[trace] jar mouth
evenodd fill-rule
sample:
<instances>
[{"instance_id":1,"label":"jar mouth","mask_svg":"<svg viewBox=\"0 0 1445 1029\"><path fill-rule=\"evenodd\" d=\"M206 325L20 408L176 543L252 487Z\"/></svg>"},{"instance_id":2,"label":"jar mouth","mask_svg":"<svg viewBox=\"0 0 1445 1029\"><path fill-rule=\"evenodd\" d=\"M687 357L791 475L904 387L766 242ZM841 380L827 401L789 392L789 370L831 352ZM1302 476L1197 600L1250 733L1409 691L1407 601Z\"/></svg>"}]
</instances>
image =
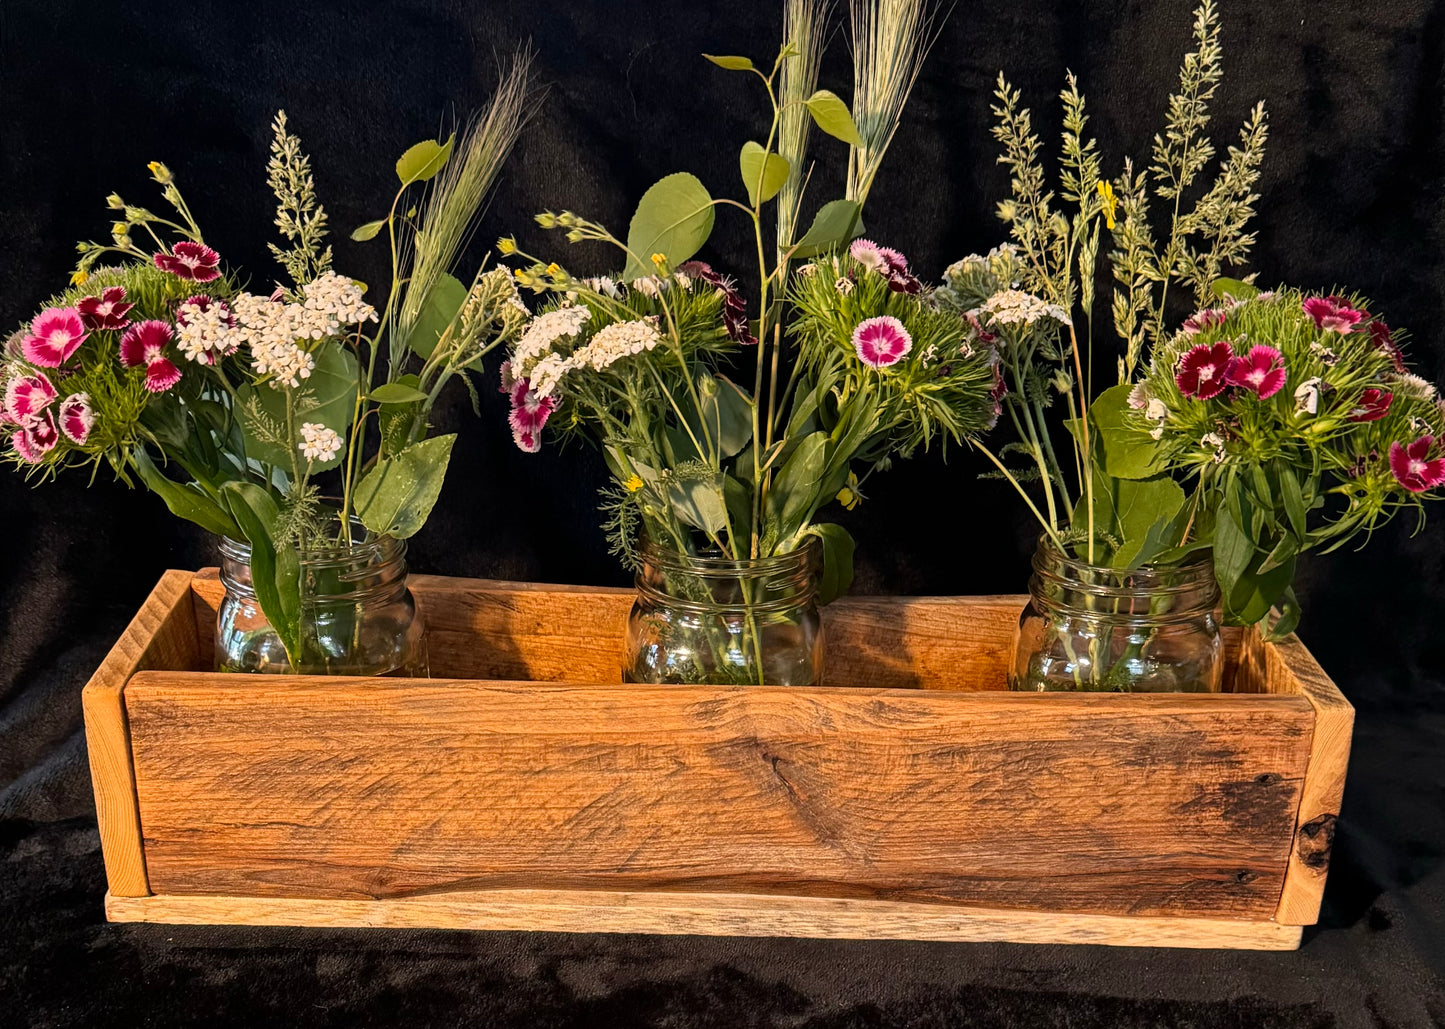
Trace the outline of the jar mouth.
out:
<instances>
[{"instance_id":1,"label":"jar mouth","mask_svg":"<svg viewBox=\"0 0 1445 1029\"><path fill-rule=\"evenodd\" d=\"M1184 618L1203 611L1213 611L1219 600L1219 588L1214 576L1212 557L1207 550L1196 552L1177 564L1165 565L1143 565L1129 570L1093 564L1060 550L1048 537L1042 537L1031 562L1035 577L1030 589L1036 600L1058 609L1070 607L1059 596L1092 598L1110 602L1118 616L1152 620L1160 618L1158 601L1167 600L1172 617ZM1144 609L1135 612L1141 601Z\"/></svg>"},{"instance_id":2,"label":"jar mouth","mask_svg":"<svg viewBox=\"0 0 1445 1029\"><path fill-rule=\"evenodd\" d=\"M310 546L299 549L302 565L320 568L337 568L354 565L360 562L369 563L388 562L405 554L406 542L389 536L375 536L357 518L351 518L354 543L349 546L340 542L328 545ZM251 548L249 542L222 535L219 546L222 557L247 564L251 561Z\"/></svg>"},{"instance_id":3,"label":"jar mouth","mask_svg":"<svg viewBox=\"0 0 1445 1029\"><path fill-rule=\"evenodd\" d=\"M644 562L668 570L703 576L726 578L774 574L788 574L801 571L811 573L817 554L817 542L811 539L805 545L793 551L756 558L734 559L721 552L705 552L695 556L645 539L639 548Z\"/></svg>"},{"instance_id":4,"label":"jar mouth","mask_svg":"<svg viewBox=\"0 0 1445 1029\"><path fill-rule=\"evenodd\" d=\"M692 555L645 540L641 545L642 565L635 578L637 591L658 604L697 615L744 609L760 613L793 610L813 603L816 592L817 544L811 540L805 546L790 552L753 559L734 559L722 554Z\"/></svg>"},{"instance_id":5,"label":"jar mouth","mask_svg":"<svg viewBox=\"0 0 1445 1029\"><path fill-rule=\"evenodd\" d=\"M353 533L358 542L350 546L340 544L309 547L298 551L304 603L321 604L343 604L379 600L406 588L406 541L386 536L372 536L357 519L353 519ZM221 536L220 541L221 577L228 591L254 597L254 584L251 578L252 549L247 541Z\"/></svg>"}]
</instances>

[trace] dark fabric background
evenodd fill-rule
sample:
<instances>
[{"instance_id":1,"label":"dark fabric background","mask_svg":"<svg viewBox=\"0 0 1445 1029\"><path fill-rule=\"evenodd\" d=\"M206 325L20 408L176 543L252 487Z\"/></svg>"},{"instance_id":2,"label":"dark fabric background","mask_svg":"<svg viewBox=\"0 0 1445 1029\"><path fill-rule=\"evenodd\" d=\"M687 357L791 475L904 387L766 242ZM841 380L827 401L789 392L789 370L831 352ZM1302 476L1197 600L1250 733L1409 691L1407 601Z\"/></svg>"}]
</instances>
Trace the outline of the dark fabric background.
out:
<instances>
[{"instance_id":1,"label":"dark fabric background","mask_svg":"<svg viewBox=\"0 0 1445 1029\"><path fill-rule=\"evenodd\" d=\"M1303 637L1358 708L1355 747L1322 922L1296 954L504 934L278 931L108 926L80 719L78 690L163 569L213 563L209 542L144 493L72 479L35 489L6 473L0 492L0 1024L8 1026L153 1025L842 1026L1445 1026L1445 758L1444 511L1421 531L1395 524L1364 550L1311 560L1302 571ZM369 282L386 281L380 245L351 244L346 232L386 209L396 155L489 94L498 55L531 38L551 93L498 190L471 257L504 230L540 254L562 243L531 225L534 210L569 206L621 229L642 189L666 172L692 169L717 193L736 192L736 148L757 129L761 98L749 80L705 65L699 52L771 55L779 38L777 4L362 2L84 4L70 0L0 0L0 326L26 319L71 268L73 240L107 235L106 193L153 205L144 163L161 158L176 172L211 242L262 284L278 273L265 254L273 203L263 184L269 117L284 106L313 156L318 187L334 222L338 268ZM1417 336L1410 350L1426 377L1445 378L1441 113L1445 9L1426 0L1223 1L1227 78L1217 106L1217 139L1230 139L1255 98L1268 100L1272 127L1254 264L1266 282L1354 286ZM974 0L957 4L927 66L869 205L869 234L908 253L925 275L1002 238L992 208L1007 186L987 132L992 78L1005 67L1053 143L1063 68L1079 73L1110 172L1128 155L1144 160L1189 34L1186 0ZM498 395L476 422L463 394L449 398L438 421L462 432L445 493L410 554L418 571L582 583L624 582L605 550L593 510L601 463L584 449L528 457L511 447ZM879 478L868 503L844 519L859 539L858 591L949 594L1022 591L1034 531L1019 503L968 454L921 458ZM741 227L724 212L707 257L722 267L746 267ZM816 203L838 188L840 147L824 142L813 188ZM836 39L824 82L847 96L846 47ZM586 253L569 252L573 270L601 270Z\"/></svg>"}]
</instances>

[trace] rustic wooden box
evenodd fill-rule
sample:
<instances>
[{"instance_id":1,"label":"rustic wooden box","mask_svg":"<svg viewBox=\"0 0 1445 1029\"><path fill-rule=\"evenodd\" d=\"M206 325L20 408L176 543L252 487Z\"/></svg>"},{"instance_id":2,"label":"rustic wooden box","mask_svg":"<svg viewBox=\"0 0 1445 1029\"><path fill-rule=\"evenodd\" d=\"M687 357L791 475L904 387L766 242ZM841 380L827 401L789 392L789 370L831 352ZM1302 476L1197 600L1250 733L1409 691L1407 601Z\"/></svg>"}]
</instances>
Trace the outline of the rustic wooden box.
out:
<instances>
[{"instance_id":1,"label":"rustic wooden box","mask_svg":"<svg viewBox=\"0 0 1445 1029\"><path fill-rule=\"evenodd\" d=\"M631 592L418 576L411 583L427 621L434 679L250 676L209 673L215 610L222 592L214 573L167 572L84 691L84 712L108 882L107 915L114 921L471 928L1293 948L1318 913L1349 749L1353 710L1298 641L1269 646L1241 633L1229 639L1231 692L1219 695L1012 694L1003 684L1021 597L849 598L827 608L827 686L805 689L620 686L620 635Z\"/></svg>"}]
</instances>

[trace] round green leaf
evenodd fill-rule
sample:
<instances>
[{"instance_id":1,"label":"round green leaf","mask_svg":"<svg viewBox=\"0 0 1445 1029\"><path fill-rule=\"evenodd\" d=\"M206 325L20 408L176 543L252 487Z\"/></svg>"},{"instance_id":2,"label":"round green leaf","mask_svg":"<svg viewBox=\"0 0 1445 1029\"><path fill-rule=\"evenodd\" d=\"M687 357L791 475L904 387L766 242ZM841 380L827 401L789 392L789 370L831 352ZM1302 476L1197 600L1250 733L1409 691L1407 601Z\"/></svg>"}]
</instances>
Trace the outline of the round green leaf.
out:
<instances>
[{"instance_id":1,"label":"round green leaf","mask_svg":"<svg viewBox=\"0 0 1445 1029\"><path fill-rule=\"evenodd\" d=\"M293 392L302 399L294 418L297 427L304 422L318 423L334 430L345 439L350 430L357 396L358 368L353 354L337 342L327 342L311 353L316 363L311 375L295 390L275 389L268 383L255 387L245 384L237 388L237 395L241 405L240 416L248 456L283 469L291 469L291 455L289 451L268 441L260 439L248 413L252 396L267 420L278 426L286 425L286 393ZM330 462L312 463L313 472L335 467L342 460L340 454Z\"/></svg>"},{"instance_id":2,"label":"round green leaf","mask_svg":"<svg viewBox=\"0 0 1445 1029\"><path fill-rule=\"evenodd\" d=\"M740 151L740 172L751 204L755 206L760 202L764 203L776 196L788 178L790 167L786 159L777 154L765 152L764 148L755 142L747 141Z\"/></svg>"},{"instance_id":3,"label":"round green leaf","mask_svg":"<svg viewBox=\"0 0 1445 1029\"><path fill-rule=\"evenodd\" d=\"M363 224L351 232L350 238L355 241L365 241L374 238L388 222L385 218Z\"/></svg>"},{"instance_id":4,"label":"round green leaf","mask_svg":"<svg viewBox=\"0 0 1445 1029\"><path fill-rule=\"evenodd\" d=\"M399 179L403 185L429 180L439 172L449 158L454 144L454 132L443 145L428 139L409 148L396 163L396 171Z\"/></svg>"},{"instance_id":5,"label":"round green leaf","mask_svg":"<svg viewBox=\"0 0 1445 1029\"><path fill-rule=\"evenodd\" d=\"M714 225L712 198L699 179L688 173L675 173L657 181L642 197L630 223L627 244L635 258L629 258L625 276L630 279L652 274L649 258L656 253L663 253L673 268L691 258L706 243Z\"/></svg>"},{"instance_id":6,"label":"round green leaf","mask_svg":"<svg viewBox=\"0 0 1445 1029\"><path fill-rule=\"evenodd\" d=\"M818 90L804 103L814 121L822 131L853 146L862 146L863 142L846 103L835 94L828 90Z\"/></svg>"},{"instance_id":7,"label":"round green leaf","mask_svg":"<svg viewBox=\"0 0 1445 1029\"><path fill-rule=\"evenodd\" d=\"M468 288L449 273L441 273L431 288L414 325L405 343L422 358L430 358L442 336L456 318L467 297Z\"/></svg>"}]
</instances>

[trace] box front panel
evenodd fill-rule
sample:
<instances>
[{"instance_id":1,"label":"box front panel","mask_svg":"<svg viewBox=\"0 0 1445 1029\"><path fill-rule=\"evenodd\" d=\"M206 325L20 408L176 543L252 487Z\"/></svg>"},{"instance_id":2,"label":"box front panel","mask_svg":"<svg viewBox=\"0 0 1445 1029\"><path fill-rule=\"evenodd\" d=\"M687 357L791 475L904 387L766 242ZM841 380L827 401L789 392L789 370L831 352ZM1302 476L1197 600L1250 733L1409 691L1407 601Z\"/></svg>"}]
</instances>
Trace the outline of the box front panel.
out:
<instances>
[{"instance_id":1,"label":"box front panel","mask_svg":"<svg viewBox=\"0 0 1445 1029\"><path fill-rule=\"evenodd\" d=\"M133 677L126 691L147 868L155 893L291 897L386 898L493 888L701 891L876 898L1091 913L1269 918L1279 900L1311 741L1312 708L1298 696L1099 696L905 690L555 686L521 683L218 676L147 672Z\"/></svg>"}]
</instances>

